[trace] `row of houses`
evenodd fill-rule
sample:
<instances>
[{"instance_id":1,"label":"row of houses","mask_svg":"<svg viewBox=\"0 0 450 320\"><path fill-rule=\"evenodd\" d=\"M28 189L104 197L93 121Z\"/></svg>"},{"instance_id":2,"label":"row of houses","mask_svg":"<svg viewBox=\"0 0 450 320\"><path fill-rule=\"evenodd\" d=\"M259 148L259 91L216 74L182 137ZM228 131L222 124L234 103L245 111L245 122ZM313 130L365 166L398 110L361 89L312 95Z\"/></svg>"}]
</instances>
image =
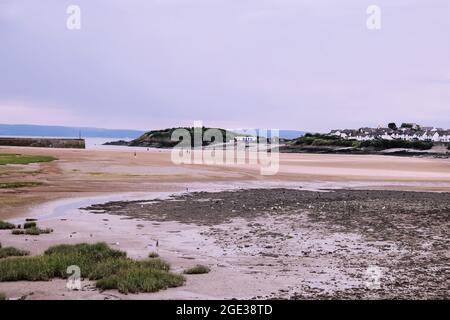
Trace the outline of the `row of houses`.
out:
<instances>
[{"instance_id":1,"label":"row of houses","mask_svg":"<svg viewBox=\"0 0 450 320\"><path fill-rule=\"evenodd\" d=\"M338 136L344 139L349 139L361 141L380 139L391 140L398 139L396 140L419 141L429 141L446 143L450 142L450 130L446 130L441 128L426 127L406 128L400 128L395 130L390 128L364 128L356 129L333 130L328 134Z\"/></svg>"}]
</instances>

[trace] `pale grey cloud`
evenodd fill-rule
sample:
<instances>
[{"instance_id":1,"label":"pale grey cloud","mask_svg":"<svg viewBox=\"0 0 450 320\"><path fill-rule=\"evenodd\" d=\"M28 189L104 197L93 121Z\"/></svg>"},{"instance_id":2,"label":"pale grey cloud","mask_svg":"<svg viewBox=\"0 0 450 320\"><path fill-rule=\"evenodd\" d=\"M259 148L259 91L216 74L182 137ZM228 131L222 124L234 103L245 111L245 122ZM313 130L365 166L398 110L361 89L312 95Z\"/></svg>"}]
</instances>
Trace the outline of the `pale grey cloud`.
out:
<instances>
[{"instance_id":1,"label":"pale grey cloud","mask_svg":"<svg viewBox=\"0 0 450 320\"><path fill-rule=\"evenodd\" d=\"M375 1L382 9L382 30L373 32L366 29L366 7L371 4L358 0L335 1L329 0L111 0L40 0L0 0L0 104L5 101L34 111L22 113L23 122L45 123L46 119L63 124L150 128L192 123L196 119L202 120L208 125L222 125L232 127L274 127L290 129L326 130L332 127L346 127L384 123L391 121L411 121L450 127L450 94L447 86L428 79L446 79L450 72L450 43L447 39L450 28L450 3L446 0L421 0ZM66 27L66 6L77 3L82 9L82 30L69 32ZM1 123L17 121L20 114L0 105Z\"/></svg>"}]
</instances>

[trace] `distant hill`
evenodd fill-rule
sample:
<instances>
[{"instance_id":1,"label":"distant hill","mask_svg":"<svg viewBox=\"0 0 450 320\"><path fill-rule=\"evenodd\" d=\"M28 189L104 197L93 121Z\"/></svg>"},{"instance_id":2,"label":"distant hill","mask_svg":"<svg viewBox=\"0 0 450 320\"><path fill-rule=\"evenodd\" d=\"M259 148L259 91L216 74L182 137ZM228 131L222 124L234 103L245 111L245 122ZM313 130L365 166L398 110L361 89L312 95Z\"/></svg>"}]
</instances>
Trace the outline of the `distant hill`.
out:
<instances>
[{"instance_id":1,"label":"distant hill","mask_svg":"<svg viewBox=\"0 0 450 320\"><path fill-rule=\"evenodd\" d=\"M78 138L80 134L82 138L90 138L94 137L99 138L133 138L138 137L145 133L145 131L118 129L108 129L85 127L48 126L46 125L26 125L20 124L16 125L0 124L0 136L19 136L44 137Z\"/></svg>"},{"instance_id":2,"label":"distant hill","mask_svg":"<svg viewBox=\"0 0 450 320\"><path fill-rule=\"evenodd\" d=\"M180 128L170 128L159 130L155 130L147 132L142 135L136 139L129 141L124 141L124 140L109 142L105 143L105 145L116 145L138 147L167 148L172 148L177 145L181 141L172 141L172 135L175 130L180 129L184 129L189 131L191 139L191 146L194 146L194 128L190 127L184 127ZM224 138L233 139L238 136L243 134L233 132L218 128L212 128L215 129L220 130ZM210 142L206 141L202 141L202 145L205 146L212 144L214 141ZM211 128L202 127L202 136L206 130L213 129Z\"/></svg>"},{"instance_id":3,"label":"distant hill","mask_svg":"<svg viewBox=\"0 0 450 320\"><path fill-rule=\"evenodd\" d=\"M357 154L375 154L398 155L424 155L437 156L441 157L446 156L446 150L441 148L440 152L429 152L434 146L433 141L425 141L413 140L411 141L399 139L388 140L384 139L379 139L359 141L355 139L345 139L335 135L327 134L308 134L301 137L288 141L285 145L280 148L280 152L315 153L334 153Z\"/></svg>"}]
</instances>

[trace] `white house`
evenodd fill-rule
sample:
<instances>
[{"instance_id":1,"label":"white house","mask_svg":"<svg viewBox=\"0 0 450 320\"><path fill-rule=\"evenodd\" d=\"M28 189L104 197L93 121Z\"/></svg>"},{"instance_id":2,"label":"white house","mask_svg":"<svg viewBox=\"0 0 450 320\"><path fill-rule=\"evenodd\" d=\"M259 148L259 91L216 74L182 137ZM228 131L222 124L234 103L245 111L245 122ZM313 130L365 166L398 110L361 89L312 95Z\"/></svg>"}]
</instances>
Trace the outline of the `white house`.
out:
<instances>
[{"instance_id":1,"label":"white house","mask_svg":"<svg viewBox=\"0 0 450 320\"><path fill-rule=\"evenodd\" d=\"M402 128L395 130L388 128L361 128L357 130L348 129L342 130L333 130L328 134L338 136L344 139L352 139L360 141L372 140L377 139L392 140L396 139L410 141L429 141L446 143L450 142L450 130L445 130L441 128L421 127L414 123L412 128Z\"/></svg>"},{"instance_id":2,"label":"white house","mask_svg":"<svg viewBox=\"0 0 450 320\"><path fill-rule=\"evenodd\" d=\"M235 139L236 142L240 142L249 143L257 142L257 137L251 136L236 136Z\"/></svg>"}]
</instances>

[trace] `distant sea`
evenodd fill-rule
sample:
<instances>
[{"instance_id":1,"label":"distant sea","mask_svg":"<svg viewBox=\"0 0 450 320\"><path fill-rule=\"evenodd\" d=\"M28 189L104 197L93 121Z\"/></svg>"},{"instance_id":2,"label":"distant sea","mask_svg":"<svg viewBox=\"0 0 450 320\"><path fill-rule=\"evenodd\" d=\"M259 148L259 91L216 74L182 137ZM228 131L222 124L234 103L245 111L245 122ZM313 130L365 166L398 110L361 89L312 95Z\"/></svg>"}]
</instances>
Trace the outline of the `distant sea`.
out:
<instances>
[{"instance_id":1,"label":"distant sea","mask_svg":"<svg viewBox=\"0 0 450 320\"><path fill-rule=\"evenodd\" d=\"M105 138L101 137L101 138L96 137L98 138L93 137L95 138L84 138L86 143L86 149L91 150L115 150L126 151L124 150L131 151L145 151L148 149L155 149L157 148L135 147L123 146L107 145L103 145L104 143L113 141L117 141L121 140L128 141L135 139L136 138ZM156 149L161 151L163 149Z\"/></svg>"},{"instance_id":2,"label":"distant sea","mask_svg":"<svg viewBox=\"0 0 450 320\"><path fill-rule=\"evenodd\" d=\"M109 129L86 127L76 127L56 126L38 125L16 124L0 124L0 137L13 137L44 138L77 139L81 134L81 138L85 139L86 145L86 149L121 149L126 148L130 151L130 148L123 146L102 146L106 142L122 140L130 141L142 135L145 131L121 129Z\"/></svg>"},{"instance_id":3,"label":"distant sea","mask_svg":"<svg viewBox=\"0 0 450 320\"><path fill-rule=\"evenodd\" d=\"M134 148L124 146L118 146L102 145L107 142L121 140L130 141L135 138L114 138L94 137L83 138L86 144L86 149L93 150L121 150L125 149L130 150ZM17 136L19 138L46 138L53 139L51 138L58 139L71 139L67 137L49 136ZM0 135L0 137L16 137L11 135ZM138 150L142 150L142 148L138 148Z\"/></svg>"},{"instance_id":4,"label":"distant sea","mask_svg":"<svg viewBox=\"0 0 450 320\"><path fill-rule=\"evenodd\" d=\"M99 138L97 137L109 138L113 137L126 138L131 137L136 138L145 133L145 131L121 129L109 129L85 127L73 127L57 126L35 125L17 124L13 125L9 124L0 124L0 135L16 137L23 136L61 137L75 138L81 135L82 138Z\"/></svg>"}]
</instances>

